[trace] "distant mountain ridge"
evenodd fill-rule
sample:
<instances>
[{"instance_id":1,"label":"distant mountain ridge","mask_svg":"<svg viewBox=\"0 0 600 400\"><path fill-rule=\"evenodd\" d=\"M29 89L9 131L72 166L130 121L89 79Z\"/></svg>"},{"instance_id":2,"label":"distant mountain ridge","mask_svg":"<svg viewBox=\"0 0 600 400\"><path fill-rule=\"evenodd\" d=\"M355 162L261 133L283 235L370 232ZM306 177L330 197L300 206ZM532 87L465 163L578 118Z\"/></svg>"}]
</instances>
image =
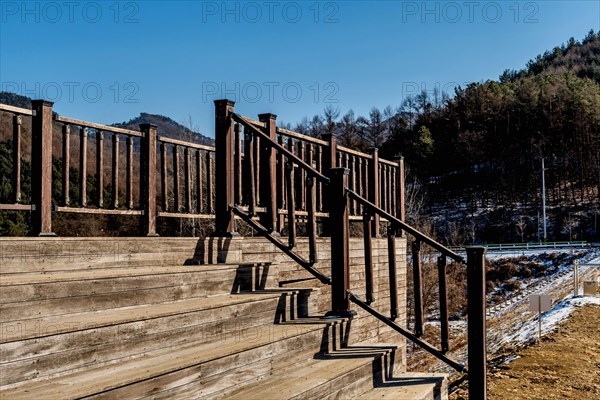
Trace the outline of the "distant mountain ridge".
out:
<instances>
[{"instance_id":1,"label":"distant mountain ridge","mask_svg":"<svg viewBox=\"0 0 600 400\"><path fill-rule=\"evenodd\" d=\"M112 124L113 126L126 129L138 130L140 124L147 123L153 124L157 126L157 130L159 134L173 139L181 140L198 144L213 146L214 144L214 140L179 123L166 116L156 114L142 113L138 116L126 122Z\"/></svg>"},{"instance_id":2,"label":"distant mountain ridge","mask_svg":"<svg viewBox=\"0 0 600 400\"><path fill-rule=\"evenodd\" d=\"M119 123L115 123L110 126L118 127L133 130L139 130L139 124L148 123L156 125L159 135L165 136L174 139L205 145L214 146L214 140L179 123L168 117L162 115L145 113L143 111L140 115L128 121ZM31 109L31 98L10 92L0 92L0 103L17 107ZM76 115L71 117L77 118Z\"/></svg>"}]
</instances>

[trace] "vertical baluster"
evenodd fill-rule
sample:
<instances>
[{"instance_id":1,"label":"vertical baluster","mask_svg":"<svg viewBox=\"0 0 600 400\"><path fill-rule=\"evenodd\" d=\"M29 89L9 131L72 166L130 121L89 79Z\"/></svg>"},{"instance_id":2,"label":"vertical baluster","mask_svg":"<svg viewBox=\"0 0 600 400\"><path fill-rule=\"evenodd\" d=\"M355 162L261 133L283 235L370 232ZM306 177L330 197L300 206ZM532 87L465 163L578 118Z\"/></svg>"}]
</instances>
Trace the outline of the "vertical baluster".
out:
<instances>
[{"instance_id":1,"label":"vertical baluster","mask_svg":"<svg viewBox=\"0 0 600 400\"><path fill-rule=\"evenodd\" d=\"M440 314L441 328L441 347L443 353L449 351L449 334L448 311L447 300L448 302L447 291L446 260L446 256L440 256L437 263L438 265L439 293Z\"/></svg>"},{"instance_id":2,"label":"vertical baluster","mask_svg":"<svg viewBox=\"0 0 600 400\"><path fill-rule=\"evenodd\" d=\"M305 181L304 177L305 173L303 168L296 168L296 174L298 189L298 198L297 205L299 210L305 210L305 205L304 203L305 199ZM298 156L301 160L305 160L305 149L306 143L300 139L298 142Z\"/></svg>"},{"instance_id":3,"label":"vertical baluster","mask_svg":"<svg viewBox=\"0 0 600 400\"><path fill-rule=\"evenodd\" d=\"M185 162L184 166L185 182L185 205L187 213L191 213L192 208L191 183L191 153L189 148L185 146L184 152Z\"/></svg>"},{"instance_id":4,"label":"vertical baluster","mask_svg":"<svg viewBox=\"0 0 600 400\"><path fill-rule=\"evenodd\" d=\"M350 161L350 180L349 184L352 191L356 191L356 187L357 171L356 172L357 161L356 156L352 155ZM350 199L350 214L352 215L356 215L356 201L352 199L351 201Z\"/></svg>"},{"instance_id":5,"label":"vertical baluster","mask_svg":"<svg viewBox=\"0 0 600 400\"><path fill-rule=\"evenodd\" d=\"M70 163L70 137L71 129L70 125L63 125L63 135L62 158L62 196L63 194L62 202L64 206L68 206L70 202L70 196L69 192L70 186L70 169L69 171Z\"/></svg>"},{"instance_id":6,"label":"vertical baluster","mask_svg":"<svg viewBox=\"0 0 600 400\"><path fill-rule=\"evenodd\" d=\"M104 172L103 174L104 154L104 135L103 131L97 130L96 133L96 149L97 153L96 160L96 180L97 202L98 207L102 208L104 204L103 202Z\"/></svg>"},{"instance_id":7,"label":"vertical baluster","mask_svg":"<svg viewBox=\"0 0 600 400\"><path fill-rule=\"evenodd\" d=\"M79 167L80 173L80 206L84 208L87 204L87 147L88 129L84 127L80 127L80 155L79 159L80 163Z\"/></svg>"},{"instance_id":8,"label":"vertical baluster","mask_svg":"<svg viewBox=\"0 0 600 400\"><path fill-rule=\"evenodd\" d=\"M207 200L207 214L213 214L213 178L212 163L211 152L206 152L206 176L207 188L206 192Z\"/></svg>"},{"instance_id":9,"label":"vertical baluster","mask_svg":"<svg viewBox=\"0 0 600 400\"><path fill-rule=\"evenodd\" d=\"M365 197L363 191L363 182L364 178L363 173L363 159L362 157L358 157L357 170L357 178L356 182L357 184L357 188L356 190L359 195ZM357 209L357 213L362 215L363 211L363 207L361 203L357 202L356 201Z\"/></svg>"},{"instance_id":10,"label":"vertical baluster","mask_svg":"<svg viewBox=\"0 0 600 400\"><path fill-rule=\"evenodd\" d=\"M371 214L365 209L363 216L363 234L364 244L365 266L366 292L366 299L368 303L374 302L374 297L373 260L372 238L371 229Z\"/></svg>"},{"instance_id":11,"label":"vertical baluster","mask_svg":"<svg viewBox=\"0 0 600 400\"><path fill-rule=\"evenodd\" d=\"M392 166L388 165L387 170L388 168L388 212L393 215L394 214L393 199L394 190L393 189L393 170Z\"/></svg>"},{"instance_id":12,"label":"vertical baluster","mask_svg":"<svg viewBox=\"0 0 600 400\"><path fill-rule=\"evenodd\" d=\"M278 152L277 159L277 195L278 223L277 232L282 232L284 228L285 222L284 215L278 212L283 209L286 203L285 176L285 158L282 152ZM284 139L283 135L279 135L277 140L280 145L284 148Z\"/></svg>"},{"instance_id":13,"label":"vertical baluster","mask_svg":"<svg viewBox=\"0 0 600 400\"><path fill-rule=\"evenodd\" d=\"M256 167L254 157L256 153L255 149L256 143L255 139L251 133L246 134L247 147L248 151L247 156L248 189L248 205L249 215L254 216L256 213L256 194L255 171L254 173Z\"/></svg>"},{"instance_id":14,"label":"vertical baluster","mask_svg":"<svg viewBox=\"0 0 600 400\"><path fill-rule=\"evenodd\" d=\"M132 183L133 177L133 150L134 138L131 136L127 136L127 169L126 186L127 208L132 210L133 206L133 181Z\"/></svg>"},{"instance_id":15,"label":"vertical baluster","mask_svg":"<svg viewBox=\"0 0 600 400\"><path fill-rule=\"evenodd\" d=\"M322 183L320 181L316 181L316 208L319 212L323 210L322 193ZM322 145L316 145L316 167L317 171L323 174L322 161Z\"/></svg>"},{"instance_id":16,"label":"vertical baluster","mask_svg":"<svg viewBox=\"0 0 600 400\"><path fill-rule=\"evenodd\" d=\"M174 179L174 212L178 213L181 211L180 196L180 162L179 157L180 153L179 150L179 146L175 145L173 151L173 157Z\"/></svg>"},{"instance_id":17,"label":"vertical baluster","mask_svg":"<svg viewBox=\"0 0 600 400\"><path fill-rule=\"evenodd\" d=\"M249 162L254 159L253 138L248 128L244 127L244 167L242 172L243 176L243 201L246 205L250 206L251 198L251 193L254 189L254 180L253 163Z\"/></svg>"},{"instance_id":18,"label":"vertical baluster","mask_svg":"<svg viewBox=\"0 0 600 400\"><path fill-rule=\"evenodd\" d=\"M396 179L397 169L394 167L390 167L390 173L391 171L390 180L390 196L391 200L390 209L390 213L395 216L397 216L396 210L397 208L397 198L396 196L397 192Z\"/></svg>"},{"instance_id":19,"label":"vertical baluster","mask_svg":"<svg viewBox=\"0 0 600 400\"><path fill-rule=\"evenodd\" d=\"M304 149L305 161L309 166L313 167L313 148L312 144L307 142ZM308 211L308 204L307 199L310 195L309 189L306 184L310 175L303 170L304 190L304 195L303 202L305 211ZM303 168L298 168L301 169Z\"/></svg>"},{"instance_id":20,"label":"vertical baluster","mask_svg":"<svg viewBox=\"0 0 600 400\"><path fill-rule=\"evenodd\" d=\"M421 245L420 241L416 240L412 244L413 279L414 289L415 332L416 336L421 336L423 333L423 308L422 285L422 275L420 255Z\"/></svg>"},{"instance_id":21,"label":"vertical baluster","mask_svg":"<svg viewBox=\"0 0 600 400\"><path fill-rule=\"evenodd\" d=\"M196 161L196 210L198 214L201 214L203 209L202 204L203 199L202 174L202 158L200 150L197 150L195 155Z\"/></svg>"},{"instance_id":22,"label":"vertical baluster","mask_svg":"<svg viewBox=\"0 0 600 400\"><path fill-rule=\"evenodd\" d=\"M309 238L309 261L314 264L314 263L318 262L317 253L317 246L316 242L317 234L316 211L316 183L314 177L307 175L307 208L308 212L307 227Z\"/></svg>"},{"instance_id":23,"label":"vertical baluster","mask_svg":"<svg viewBox=\"0 0 600 400\"><path fill-rule=\"evenodd\" d=\"M234 128L235 151L234 166L234 183L235 187L234 194L234 201L236 205L241 204L242 200L242 148L241 131L241 127L239 123L235 123Z\"/></svg>"},{"instance_id":24,"label":"vertical baluster","mask_svg":"<svg viewBox=\"0 0 600 400\"><path fill-rule=\"evenodd\" d=\"M119 195L119 137L117 134L113 134L112 138L113 138L112 168L112 190L113 204L113 208L117 209L119 206L119 201L118 197Z\"/></svg>"},{"instance_id":25,"label":"vertical baluster","mask_svg":"<svg viewBox=\"0 0 600 400\"><path fill-rule=\"evenodd\" d=\"M396 214L397 218L404 222L405 220L405 195L404 158L400 156L397 160L398 164L397 187L397 205ZM400 235L404 235L401 230L398 234Z\"/></svg>"},{"instance_id":26,"label":"vertical baluster","mask_svg":"<svg viewBox=\"0 0 600 400\"><path fill-rule=\"evenodd\" d=\"M389 277L389 281L390 289L389 287L390 299L390 315L392 320L396 319L399 316L398 309L397 276L396 257L395 229L388 223L387 235L388 241L388 259Z\"/></svg>"},{"instance_id":27,"label":"vertical baluster","mask_svg":"<svg viewBox=\"0 0 600 400\"><path fill-rule=\"evenodd\" d=\"M13 119L13 199L15 203L19 203L21 199L21 137L22 117L19 115L15 115Z\"/></svg>"},{"instance_id":28,"label":"vertical baluster","mask_svg":"<svg viewBox=\"0 0 600 400\"><path fill-rule=\"evenodd\" d=\"M379 169L379 163L378 148L371 148L372 157L369 163L368 191L369 195L368 199L378 208L380 204L380 192ZM380 236L379 228L380 224L380 216L376 213L374 213L372 221L372 234L376 237Z\"/></svg>"},{"instance_id":29,"label":"vertical baluster","mask_svg":"<svg viewBox=\"0 0 600 400\"><path fill-rule=\"evenodd\" d=\"M254 173L255 195L255 199L256 205L261 206L261 182L260 180L261 162L260 137L257 136L253 138L254 148Z\"/></svg>"},{"instance_id":30,"label":"vertical baluster","mask_svg":"<svg viewBox=\"0 0 600 400\"><path fill-rule=\"evenodd\" d=\"M288 200L288 205L287 209L288 215L288 244L290 249L294 248L296 243L296 232L295 209L294 186L295 176L294 165L292 162L288 162L286 166L287 172L287 183L286 187Z\"/></svg>"},{"instance_id":31,"label":"vertical baluster","mask_svg":"<svg viewBox=\"0 0 600 400\"><path fill-rule=\"evenodd\" d=\"M169 208L168 183L168 169L167 152L167 148L165 143L160 143L161 159L161 196L162 208L163 212L167 212Z\"/></svg>"}]
</instances>

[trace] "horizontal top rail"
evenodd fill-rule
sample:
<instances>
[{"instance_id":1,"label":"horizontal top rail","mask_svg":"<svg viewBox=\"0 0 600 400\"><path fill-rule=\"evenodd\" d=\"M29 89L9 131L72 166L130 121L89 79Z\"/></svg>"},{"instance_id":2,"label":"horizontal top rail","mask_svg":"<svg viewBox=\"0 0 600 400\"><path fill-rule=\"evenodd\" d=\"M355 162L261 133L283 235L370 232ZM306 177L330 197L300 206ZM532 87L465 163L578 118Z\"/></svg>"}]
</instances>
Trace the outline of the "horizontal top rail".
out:
<instances>
[{"instance_id":1,"label":"horizontal top rail","mask_svg":"<svg viewBox=\"0 0 600 400\"><path fill-rule=\"evenodd\" d=\"M17 107L4 104L0 104L0 111L4 111L11 112L19 114L32 116L36 115L34 110Z\"/></svg>"},{"instance_id":2,"label":"horizontal top rail","mask_svg":"<svg viewBox=\"0 0 600 400\"><path fill-rule=\"evenodd\" d=\"M455 252L448 248L409 225L383 210L367 200L355 192L347 188L346 189L347 192L352 198L386 219L391 223L399 227L421 241L429 245L444 255L449 257L458 262L465 263L464 258L459 255Z\"/></svg>"},{"instance_id":3,"label":"horizontal top rail","mask_svg":"<svg viewBox=\"0 0 600 400\"><path fill-rule=\"evenodd\" d=\"M266 127L266 123L260 121L254 120L250 118L244 117L247 121L253 125L264 128Z\"/></svg>"},{"instance_id":4,"label":"horizontal top rail","mask_svg":"<svg viewBox=\"0 0 600 400\"><path fill-rule=\"evenodd\" d=\"M75 119L61 116L56 116L55 120L60 122L86 127L108 132L133 136L139 137L143 137L143 133L136 131L106 125L80 120Z\"/></svg>"},{"instance_id":5,"label":"horizontal top rail","mask_svg":"<svg viewBox=\"0 0 600 400\"><path fill-rule=\"evenodd\" d=\"M246 118L235 113L233 113L232 116L235 120L248 128L260 137L265 143L274 148L285 155L289 159L300 166L309 174L325 183L329 183L330 179L324 175L320 173L310 166L304 161L284 147L277 143L272 141L266 134L252 125Z\"/></svg>"},{"instance_id":6,"label":"horizontal top rail","mask_svg":"<svg viewBox=\"0 0 600 400\"><path fill-rule=\"evenodd\" d=\"M396 167L399 167L399 164L397 162L391 161L381 158L379 158L379 162L385 164Z\"/></svg>"},{"instance_id":7,"label":"horizontal top rail","mask_svg":"<svg viewBox=\"0 0 600 400\"><path fill-rule=\"evenodd\" d=\"M350 154L366 159L372 159L372 155L355 150L345 147L341 146L337 146L338 150L345 153ZM380 162L384 160L380 159L379 158Z\"/></svg>"},{"instance_id":8,"label":"horizontal top rail","mask_svg":"<svg viewBox=\"0 0 600 400\"><path fill-rule=\"evenodd\" d=\"M211 152L215 152L215 147L203 145L198 144L170 138L163 136L159 136L158 139L161 142L175 145L179 145L191 148L208 151Z\"/></svg>"},{"instance_id":9,"label":"horizontal top rail","mask_svg":"<svg viewBox=\"0 0 600 400\"><path fill-rule=\"evenodd\" d=\"M302 134L287 129L281 128L277 128L277 133L290 137L297 138L297 139L316 144L325 146L328 145L328 142L321 139L320 139Z\"/></svg>"}]
</instances>

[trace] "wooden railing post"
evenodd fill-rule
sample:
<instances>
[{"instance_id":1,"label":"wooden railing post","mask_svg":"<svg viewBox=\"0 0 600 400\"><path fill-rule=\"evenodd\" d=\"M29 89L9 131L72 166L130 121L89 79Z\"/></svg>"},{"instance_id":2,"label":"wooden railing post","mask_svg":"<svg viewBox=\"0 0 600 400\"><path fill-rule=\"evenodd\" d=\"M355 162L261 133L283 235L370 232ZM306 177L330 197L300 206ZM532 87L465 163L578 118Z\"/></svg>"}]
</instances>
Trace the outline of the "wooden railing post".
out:
<instances>
[{"instance_id":1,"label":"wooden railing post","mask_svg":"<svg viewBox=\"0 0 600 400\"><path fill-rule=\"evenodd\" d=\"M234 205L235 197L235 182L234 145L235 147L234 127L231 116L234 111L234 101L226 100L214 100L215 108L215 146L216 150L215 157L215 231L214 236L230 236L235 234L235 228L234 215L229 207Z\"/></svg>"},{"instance_id":2,"label":"wooden railing post","mask_svg":"<svg viewBox=\"0 0 600 400\"><path fill-rule=\"evenodd\" d=\"M36 111L32 119L32 162L31 185L32 203L35 207L33 214L33 231L41 236L56 236L52 231L52 126L53 118L52 111L53 103L45 100L32 100L32 110Z\"/></svg>"},{"instance_id":3,"label":"wooden railing post","mask_svg":"<svg viewBox=\"0 0 600 400\"><path fill-rule=\"evenodd\" d=\"M478 400L485 400L487 397L487 376L486 325L486 303L485 260L485 248L481 247L474 247L472 248L467 248L467 284L468 306L468 361L469 399Z\"/></svg>"},{"instance_id":4,"label":"wooden railing post","mask_svg":"<svg viewBox=\"0 0 600 400\"><path fill-rule=\"evenodd\" d=\"M420 241L416 240L412 242L412 252L413 274L414 311L415 313L415 332L416 336L421 336L423 333L423 308L422 285L422 275L420 254L421 246Z\"/></svg>"},{"instance_id":5,"label":"wooden railing post","mask_svg":"<svg viewBox=\"0 0 600 400\"><path fill-rule=\"evenodd\" d=\"M323 147L322 162L321 171L325 172L331 169L337 168L337 139L335 135L328 133L322 135L322 139L328 142L328 146ZM325 213L329 211L330 197L327 193L328 189L326 185L321 185L322 191L322 209ZM323 225L323 230L322 232L323 236L329 236L332 231L332 223L330 217Z\"/></svg>"},{"instance_id":6,"label":"wooden railing post","mask_svg":"<svg viewBox=\"0 0 600 400\"><path fill-rule=\"evenodd\" d=\"M344 317L354 315L350 308L349 297L347 292L349 288L349 227L348 204L348 196L346 190L348 184L349 170L345 168L333 168L329 170L330 182L328 188L329 195L328 198L330 206L329 216L331 227L331 254L332 306L327 315L333 316Z\"/></svg>"},{"instance_id":7,"label":"wooden railing post","mask_svg":"<svg viewBox=\"0 0 600 400\"><path fill-rule=\"evenodd\" d=\"M379 163L378 148L371 148L370 151L372 157L368 164L369 164L368 173L368 200L376 206L380 207L380 190L379 167ZM373 237L380 237L380 216L376 213L374 213L372 221L372 229L371 229Z\"/></svg>"},{"instance_id":8,"label":"wooden railing post","mask_svg":"<svg viewBox=\"0 0 600 400\"><path fill-rule=\"evenodd\" d=\"M260 184L260 188L261 192L260 197L266 207L266 213L262 219L263 225L273 234L277 235L277 220L278 216L277 199L277 167L276 150L265 143L261 149L261 155L260 159L262 164L261 169L265 178ZM266 124L266 131L269 137L273 142L277 142L276 123L277 115L268 113L258 115L260 121Z\"/></svg>"},{"instance_id":9,"label":"wooden railing post","mask_svg":"<svg viewBox=\"0 0 600 400\"><path fill-rule=\"evenodd\" d=\"M396 160L398 164L398 170L396 176L396 217L403 222L407 222L405 220L405 174L404 157L400 156ZM397 234L404 237L404 232L400 229L398 229Z\"/></svg>"},{"instance_id":10,"label":"wooden railing post","mask_svg":"<svg viewBox=\"0 0 600 400\"><path fill-rule=\"evenodd\" d=\"M156 168L157 136L157 126L152 124L140 124L140 129L144 135L141 141L142 146L141 161L141 177L140 181L142 186L140 191L141 195L140 199L142 204L142 208L144 212L143 223L143 230L149 236L159 236L156 232Z\"/></svg>"}]
</instances>

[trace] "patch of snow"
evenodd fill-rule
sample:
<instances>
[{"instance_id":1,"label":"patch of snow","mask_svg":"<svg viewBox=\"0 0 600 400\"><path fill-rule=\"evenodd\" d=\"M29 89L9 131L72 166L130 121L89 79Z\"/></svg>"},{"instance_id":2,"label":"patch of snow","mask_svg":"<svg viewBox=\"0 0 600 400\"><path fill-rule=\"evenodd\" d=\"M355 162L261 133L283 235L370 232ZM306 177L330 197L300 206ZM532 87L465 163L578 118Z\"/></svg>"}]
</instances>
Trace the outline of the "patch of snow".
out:
<instances>
[{"instance_id":1,"label":"patch of snow","mask_svg":"<svg viewBox=\"0 0 600 400\"><path fill-rule=\"evenodd\" d=\"M600 297L577 297L571 296L556 304L551 310L542 314L542 335L552 332L562 321L569 317L575 309L589 304L600 305ZM505 336L505 343L520 344L525 344L537 338L538 330L538 319L537 317L524 323L514 332Z\"/></svg>"}]
</instances>

